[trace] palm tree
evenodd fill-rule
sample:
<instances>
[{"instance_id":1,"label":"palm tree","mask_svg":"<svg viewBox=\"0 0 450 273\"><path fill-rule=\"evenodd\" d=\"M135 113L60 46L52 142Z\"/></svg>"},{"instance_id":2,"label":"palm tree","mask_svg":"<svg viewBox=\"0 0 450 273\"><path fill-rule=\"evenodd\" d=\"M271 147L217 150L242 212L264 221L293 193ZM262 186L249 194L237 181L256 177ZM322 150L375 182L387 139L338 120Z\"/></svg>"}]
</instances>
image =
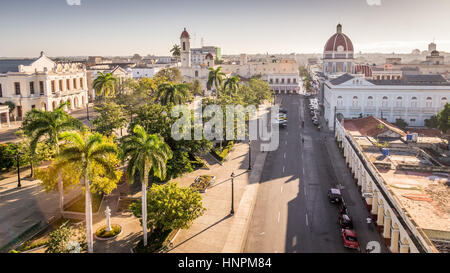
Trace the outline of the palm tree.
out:
<instances>
[{"instance_id":1,"label":"palm tree","mask_svg":"<svg viewBox=\"0 0 450 273\"><path fill-rule=\"evenodd\" d=\"M164 179L166 175L166 161L172 157L172 152L169 146L165 143L163 138L157 135L151 134L147 134L143 127L139 125L136 125L133 130L133 134L125 137L122 148L124 157L129 159L127 169L128 177L132 183L136 174L139 174L142 185L142 218L144 247L147 245L147 185L149 178L149 173L161 179Z\"/></svg>"},{"instance_id":2,"label":"palm tree","mask_svg":"<svg viewBox=\"0 0 450 273\"><path fill-rule=\"evenodd\" d=\"M179 59L181 55L181 49L179 45L175 44L170 51L171 52L173 57L174 57L178 60ZM178 63L178 62L177 60L177 65Z\"/></svg>"},{"instance_id":3,"label":"palm tree","mask_svg":"<svg viewBox=\"0 0 450 273\"><path fill-rule=\"evenodd\" d=\"M115 77L110 73L103 74L101 71L100 74L93 82L93 87L96 92L97 96L102 96L104 97L104 101L106 102L106 98L114 94L115 90L115 83L117 82L117 78Z\"/></svg>"},{"instance_id":4,"label":"palm tree","mask_svg":"<svg viewBox=\"0 0 450 273\"><path fill-rule=\"evenodd\" d=\"M184 103L188 98L190 94L189 95L188 85L184 84L163 83L158 86L157 94L157 98L158 98L162 105L166 105L170 103L179 104Z\"/></svg>"},{"instance_id":5,"label":"palm tree","mask_svg":"<svg viewBox=\"0 0 450 273\"><path fill-rule=\"evenodd\" d=\"M117 154L117 150L115 145L105 141L105 137L98 133L81 134L77 132L64 132L59 136L66 142L59 153L57 165L62 166L71 164L77 166L78 166L81 171L81 178L85 187L85 210L86 226L88 250L89 254L93 252L92 212L92 206L90 190L90 181L99 173L92 171L94 167L93 163L97 169L99 165L104 170L104 174L109 178L116 179L115 166L108 160L108 156Z\"/></svg>"},{"instance_id":6,"label":"palm tree","mask_svg":"<svg viewBox=\"0 0 450 273\"><path fill-rule=\"evenodd\" d=\"M66 113L63 109L66 105L71 105L67 102L60 105L53 111L48 111L37 109L33 109L27 113L22 125L22 129L26 135L30 138L30 146L31 154L34 155L36 151L37 143L45 137L47 138L51 147L55 149L57 156L59 153L59 134L64 131L83 128L82 122ZM60 176L58 182L59 198L60 200L59 205L61 214L63 212L64 200L63 184Z\"/></svg>"},{"instance_id":7,"label":"palm tree","mask_svg":"<svg viewBox=\"0 0 450 273\"><path fill-rule=\"evenodd\" d=\"M239 87L239 83L240 79L238 76L233 76L226 79L224 85L224 89L228 88L230 91L230 98L232 94L237 91Z\"/></svg>"},{"instance_id":8,"label":"palm tree","mask_svg":"<svg viewBox=\"0 0 450 273\"><path fill-rule=\"evenodd\" d=\"M219 87L220 88L221 86L223 81L223 77L226 75L221 70L222 67L220 66L216 69L215 69L212 67L209 68L210 71L208 77L207 85L208 89L211 89L213 85L213 83L216 88L216 94L218 98Z\"/></svg>"}]
</instances>

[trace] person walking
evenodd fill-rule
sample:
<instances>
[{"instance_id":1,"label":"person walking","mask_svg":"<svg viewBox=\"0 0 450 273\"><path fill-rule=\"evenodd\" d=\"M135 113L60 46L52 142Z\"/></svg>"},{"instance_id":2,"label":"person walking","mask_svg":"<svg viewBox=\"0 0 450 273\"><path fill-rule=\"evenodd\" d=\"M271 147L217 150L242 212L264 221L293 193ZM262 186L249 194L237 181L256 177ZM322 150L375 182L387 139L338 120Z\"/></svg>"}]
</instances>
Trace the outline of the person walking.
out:
<instances>
[{"instance_id":1,"label":"person walking","mask_svg":"<svg viewBox=\"0 0 450 273\"><path fill-rule=\"evenodd\" d=\"M372 220L370 216L369 215L366 219L367 224L370 230L371 228L372 230L372 224L371 226Z\"/></svg>"}]
</instances>

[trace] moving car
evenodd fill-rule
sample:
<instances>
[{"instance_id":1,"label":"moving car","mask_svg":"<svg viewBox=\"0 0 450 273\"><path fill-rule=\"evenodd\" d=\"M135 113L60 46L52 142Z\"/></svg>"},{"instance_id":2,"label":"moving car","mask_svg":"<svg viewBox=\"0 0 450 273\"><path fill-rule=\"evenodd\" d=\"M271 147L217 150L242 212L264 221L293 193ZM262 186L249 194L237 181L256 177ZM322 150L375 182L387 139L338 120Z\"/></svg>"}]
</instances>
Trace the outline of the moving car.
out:
<instances>
[{"instance_id":1,"label":"moving car","mask_svg":"<svg viewBox=\"0 0 450 273\"><path fill-rule=\"evenodd\" d=\"M344 248L345 247L353 249L360 250L360 249L356 233L354 230L350 229L342 229L341 232L341 236L343 240L344 244Z\"/></svg>"},{"instance_id":2,"label":"moving car","mask_svg":"<svg viewBox=\"0 0 450 273\"><path fill-rule=\"evenodd\" d=\"M352 220L348 214L344 213L346 214L340 214L338 218L339 224L341 228L346 229L353 229L353 224Z\"/></svg>"},{"instance_id":3,"label":"moving car","mask_svg":"<svg viewBox=\"0 0 450 273\"><path fill-rule=\"evenodd\" d=\"M287 120L279 119L275 121L275 124L277 124L281 127L286 127L287 125Z\"/></svg>"},{"instance_id":4,"label":"moving car","mask_svg":"<svg viewBox=\"0 0 450 273\"><path fill-rule=\"evenodd\" d=\"M328 192L328 197L331 203L341 203L343 201L341 193L339 189L335 188L331 188Z\"/></svg>"}]
</instances>

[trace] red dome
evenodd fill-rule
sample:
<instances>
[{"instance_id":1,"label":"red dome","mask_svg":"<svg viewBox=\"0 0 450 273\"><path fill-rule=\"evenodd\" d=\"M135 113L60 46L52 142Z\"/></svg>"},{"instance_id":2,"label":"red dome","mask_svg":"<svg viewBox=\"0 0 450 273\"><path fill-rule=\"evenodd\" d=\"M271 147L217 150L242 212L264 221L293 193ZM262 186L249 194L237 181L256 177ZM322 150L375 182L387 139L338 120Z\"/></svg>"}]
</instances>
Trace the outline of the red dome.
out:
<instances>
[{"instance_id":1,"label":"red dome","mask_svg":"<svg viewBox=\"0 0 450 273\"><path fill-rule=\"evenodd\" d=\"M335 33L334 35L330 37L325 46L324 51L331 51L338 52L338 47L342 46L342 52L351 51L353 52L354 50L352 42L345 34L341 33Z\"/></svg>"},{"instance_id":2,"label":"red dome","mask_svg":"<svg viewBox=\"0 0 450 273\"><path fill-rule=\"evenodd\" d=\"M186 29L185 27L184 30L182 33L180 38L188 38L189 40L190 36L189 34L186 30Z\"/></svg>"}]
</instances>

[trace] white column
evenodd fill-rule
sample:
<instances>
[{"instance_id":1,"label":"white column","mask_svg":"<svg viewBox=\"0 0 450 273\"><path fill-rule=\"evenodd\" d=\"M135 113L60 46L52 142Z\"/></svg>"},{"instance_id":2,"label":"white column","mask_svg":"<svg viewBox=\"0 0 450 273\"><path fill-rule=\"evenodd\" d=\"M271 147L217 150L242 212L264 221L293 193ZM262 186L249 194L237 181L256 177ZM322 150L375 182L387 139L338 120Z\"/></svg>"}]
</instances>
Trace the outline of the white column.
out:
<instances>
[{"instance_id":1,"label":"white column","mask_svg":"<svg viewBox=\"0 0 450 273\"><path fill-rule=\"evenodd\" d=\"M392 228L391 237L391 244L390 249L392 253L398 253L398 249L399 235L399 230L394 228Z\"/></svg>"},{"instance_id":2,"label":"white column","mask_svg":"<svg viewBox=\"0 0 450 273\"><path fill-rule=\"evenodd\" d=\"M374 191L372 202L372 208L371 213L374 214L374 215L378 213L378 195L376 191Z\"/></svg>"},{"instance_id":3,"label":"white column","mask_svg":"<svg viewBox=\"0 0 450 273\"><path fill-rule=\"evenodd\" d=\"M6 115L8 127L10 127L10 121L9 110Z\"/></svg>"},{"instance_id":4,"label":"white column","mask_svg":"<svg viewBox=\"0 0 450 273\"><path fill-rule=\"evenodd\" d=\"M409 253L409 245L407 244L402 244L401 242L400 247L400 253Z\"/></svg>"},{"instance_id":5,"label":"white column","mask_svg":"<svg viewBox=\"0 0 450 273\"><path fill-rule=\"evenodd\" d=\"M383 204L378 204L378 210L377 225L379 226L383 226L384 222L384 213Z\"/></svg>"},{"instance_id":6,"label":"white column","mask_svg":"<svg viewBox=\"0 0 450 273\"><path fill-rule=\"evenodd\" d=\"M384 217L384 226L383 237L386 238L390 238L391 236L391 217L386 215Z\"/></svg>"}]
</instances>

